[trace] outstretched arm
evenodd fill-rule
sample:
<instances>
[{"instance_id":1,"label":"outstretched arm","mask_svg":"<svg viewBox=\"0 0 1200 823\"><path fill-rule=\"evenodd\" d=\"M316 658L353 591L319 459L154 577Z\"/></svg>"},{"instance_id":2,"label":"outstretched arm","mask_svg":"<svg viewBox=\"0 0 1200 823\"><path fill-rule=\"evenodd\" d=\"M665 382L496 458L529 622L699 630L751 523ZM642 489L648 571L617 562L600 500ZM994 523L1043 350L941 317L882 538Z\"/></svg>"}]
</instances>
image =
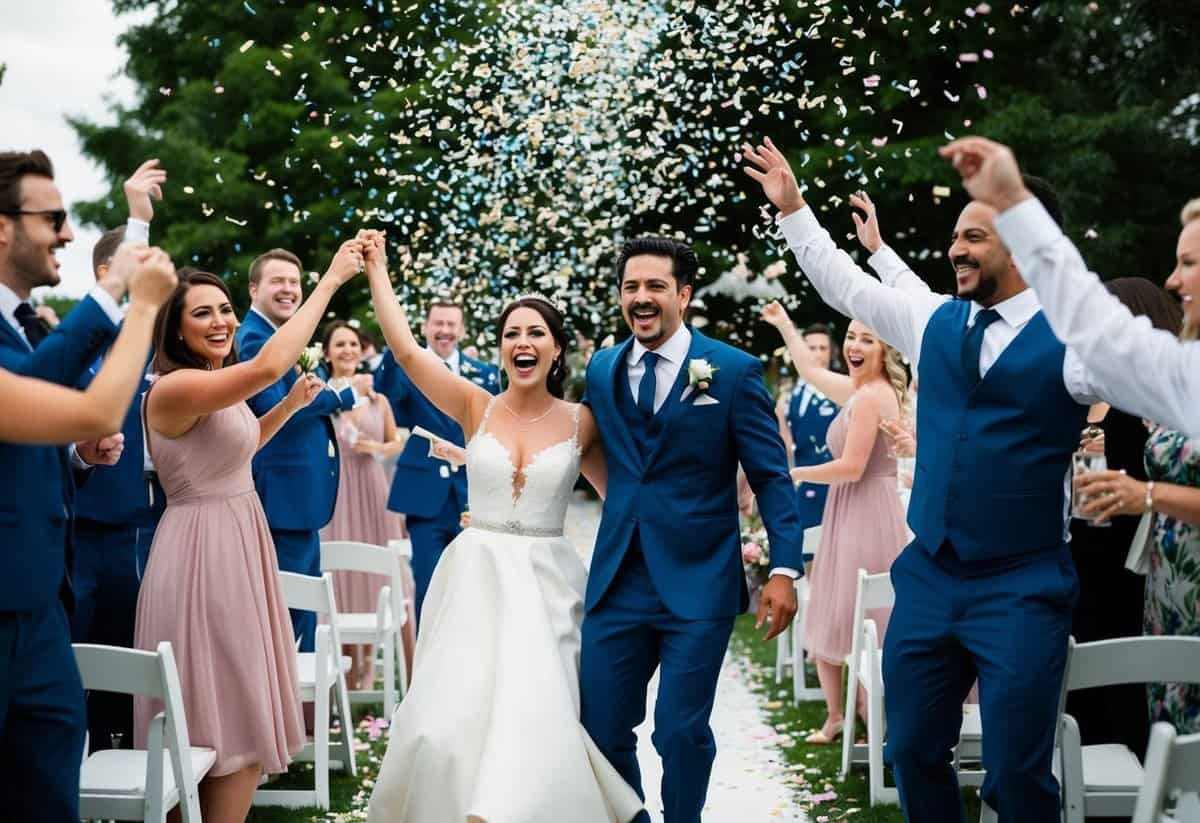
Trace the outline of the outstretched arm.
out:
<instances>
[{"instance_id":1,"label":"outstretched arm","mask_svg":"<svg viewBox=\"0 0 1200 823\"><path fill-rule=\"evenodd\" d=\"M856 393L848 430L845 449L840 457L820 465L792 468L791 475L794 481L824 484L855 482L861 480L873 450L883 412L883 387L870 386Z\"/></svg>"},{"instance_id":2,"label":"outstretched arm","mask_svg":"<svg viewBox=\"0 0 1200 823\"><path fill-rule=\"evenodd\" d=\"M99 371L85 391L74 390L33 378L20 377L0 370L0 404L6 411L0 418L0 438L6 441L57 444L102 437L120 430L132 399L140 385L159 307L171 296L177 281L174 266L164 252L152 248L125 246L118 251L113 265L135 266L130 288L131 297L120 333Z\"/></svg>"},{"instance_id":3,"label":"outstretched arm","mask_svg":"<svg viewBox=\"0 0 1200 823\"><path fill-rule=\"evenodd\" d=\"M156 431L170 437L178 436L191 429L199 418L248 399L276 381L294 366L301 351L311 338L334 293L358 272L361 258L361 245L357 239L343 243L325 275L301 307L263 346L254 359L225 368L208 371L197 369L183 369L164 376L150 394L148 414Z\"/></svg>"},{"instance_id":4,"label":"outstretched arm","mask_svg":"<svg viewBox=\"0 0 1200 823\"><path fill-rule=\"evenodd\" d=\"M260 436L258 448L260 449L268 443L290 418L320 395L325 387L324 383L313 374L304 374L292 386L287 395L265 414L259 417Z\"/></svg>"},{"instance_id":5,"label":"outstretched arm","mask_svg":"<svg viewBox=\"0 0 1200 823\"><path fill-rule=\"evenodd\" d=\"M857 211L852 211L852 217L860 244L870 254L867 263L885 285L904 291L910 291L918 294L931 292L930 288L884 240L875 205L865 190L849 196L851 207L862 211L864 216L860 217Z\"/></svg>"},{"instance_id":6,"label":"outstretched arm","mask_svg":"<svg viewBox=\"0 0 1200 823\"><path fill-rule=\"evenodd\" d=\"M469 439L491 396L488 392L466 379L453 374L436 354L420 346L412 332L405 313L393 290L387 270L383 235L378 232L361 232L366 241L366 270L372 296L372 302L383 334L396 362L416 387L440 410L457 421Z\"/></svg>"},{"instance_id":7,"label":"outstretched arm","mask_svg":"<svg viewBox=\"0 0 1200 823\"><path fill-rule=\"evenodd\" d=\"M824 301L838 312L867 324L883 339L915 363L919 356L920 343L929 319L943 301L939 296L913 294L888 288L859 268L846 253L837 248L828 232L822 228L803 197L786 159L768 138L763 146L743 148L743 155L749 164L745 173L760 183L767 197L780 211L779 226L799 264Z\"/></svg>"},{"instance_id":8,"label":"outstretched arm","mask_svg":"<svg viewBox=\"0 0 1200 823\"><path fill-rule=\"evenodd\" d=\"M971 196L999 210L995 223L999 235L1012 253L1024 280L1035 290L1054 333L1085 363L1093 391L1119 408L1193 436L1200 436L1200 342L1181 342L1166 331L1154 329L1146 317L1134 318L1130 311L1103 287L1097 275L1089 271L1076 246L1064 235L1040 203L1024 185L1015 158L1007 147L984 138L970 137L949 143L940 153L953 162Z\"/></svg>"},{"instance_id":9,"label":"outstretched arm","mask_svg":"<svg viewBox=\"0 0 1200 823\"><path fill-rule=\"evenodd\" d=\"M822 367L818 364L815 357L782 306L778 301L772 301L763 308L762 315L763 319L776 328L780 334L800 378L827 396L840 406L844 406L854 392L854 386L851 378Z\"/></svg>"}]
</instances>

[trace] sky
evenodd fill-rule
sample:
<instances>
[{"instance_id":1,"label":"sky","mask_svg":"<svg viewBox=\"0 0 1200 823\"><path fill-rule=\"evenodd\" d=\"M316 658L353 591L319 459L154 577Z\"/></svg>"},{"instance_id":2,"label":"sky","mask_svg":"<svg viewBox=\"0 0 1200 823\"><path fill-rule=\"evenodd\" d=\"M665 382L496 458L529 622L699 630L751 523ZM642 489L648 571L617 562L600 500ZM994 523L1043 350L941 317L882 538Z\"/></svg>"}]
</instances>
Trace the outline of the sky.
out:
<instances>
[{"instance_id":1,"label":"sky","mask_svg":"<svg viewBox=\"0 0 1200 823\"><path fill-rule=\"evenodd\" d=\"M7 63L7 71L0 87L0 123L4 123L0 148L6 151L39 148L47 152L55 166L56 181L68 206L74 202L91 199L107 191L101 169L85 157L65 117L82 115L101 122L113 122L106 100L133 101L134 86L123 74L126 55L116 42L119 34L139 19L137 15L115 17L109 0L39 0L35 4L4 0L4 25L0 27L0 62ZM101 231L81 227L72 215L75 240L60 253L62 283L56 292L79 297L94 284L89 254Z\"/></svg>"}]
</instances>

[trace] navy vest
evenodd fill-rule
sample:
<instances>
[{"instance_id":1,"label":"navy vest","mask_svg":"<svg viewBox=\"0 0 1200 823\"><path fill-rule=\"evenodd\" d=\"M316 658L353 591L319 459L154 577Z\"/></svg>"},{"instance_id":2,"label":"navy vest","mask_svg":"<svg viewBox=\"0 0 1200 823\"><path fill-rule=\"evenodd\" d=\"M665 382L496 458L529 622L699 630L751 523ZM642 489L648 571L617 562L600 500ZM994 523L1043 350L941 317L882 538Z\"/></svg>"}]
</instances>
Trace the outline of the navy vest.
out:
<instances>
[{"instance_id":1,"label":"navy vest","mask_svg":"<svg viewBox=\"0 0 1200 823\"><path fill-rule=\"evenodd\" d=\"M926 328L921 345L917 470L907 519L920 544L933 553L947 542L963 563L988 564L1062 546L1064 539L1064 485L1088 410L1070 396L1063 382L1064 346L1054 336L1042 312L1036 313L972 390L967 384L961 360L962 340L971 305L965 301L949 301L935 312Z\"/></svg>"},{"instance_id":2,"label":"navy vest","mask_svg":"<svg viewBox=\"0 0 1200 823\"><path fill-rule=\"evenodd\" d=\"M617 390L618 407L626 426L638 447L643 461L647 460L653 453L663 433L661 421L668 405L675 401L675 386L662 407L648 421L637 407L629 384L628 369L624 362L617 367Z\"/></svg>"}]
</instances>

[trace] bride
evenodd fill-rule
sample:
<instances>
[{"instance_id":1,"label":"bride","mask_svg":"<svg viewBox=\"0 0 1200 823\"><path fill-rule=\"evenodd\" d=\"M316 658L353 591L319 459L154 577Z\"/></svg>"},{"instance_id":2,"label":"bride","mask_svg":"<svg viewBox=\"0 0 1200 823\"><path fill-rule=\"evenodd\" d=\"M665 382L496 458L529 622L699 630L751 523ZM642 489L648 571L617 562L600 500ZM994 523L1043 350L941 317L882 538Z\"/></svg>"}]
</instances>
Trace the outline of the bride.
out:
<instances>
[{"instance_id":1,"label":"bride","mask_svg":"<svg viewBox=\"0 0 1200 823\"><path fill-rule=\"evenodd\" d=\"M423 606L410 691L392 718L389 744L370 803L370 822L471 823L628 823L642 808L640 800L595 746L579 722L578 669L586 571L572 544L562 534L570 494L580 471L603 494L606 476L605 460L594 419L585 407L562 400L567 339L561 314L548 300L531 295L508 304L499 318L501 363L510 387L497 397L448 371L440 359L418 345L391 287L381 233L364 231L366 268L374 306L384 335L398 363L427 398L461 425L465 434L471 525L448 547L439 562Z\"/></svg>"}]
</instances>

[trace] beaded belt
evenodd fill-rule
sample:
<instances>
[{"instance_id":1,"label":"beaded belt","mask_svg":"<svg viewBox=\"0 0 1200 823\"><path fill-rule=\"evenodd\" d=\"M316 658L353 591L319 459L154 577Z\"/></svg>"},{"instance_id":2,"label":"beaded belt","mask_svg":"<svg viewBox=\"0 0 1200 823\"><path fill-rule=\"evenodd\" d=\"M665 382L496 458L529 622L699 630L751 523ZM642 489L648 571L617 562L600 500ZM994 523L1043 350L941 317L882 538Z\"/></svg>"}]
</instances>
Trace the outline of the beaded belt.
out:
<instances>
[{"instance_id":1,"label":"beaded belt","mask_svg":"<svg viewBox=\"0 0 1200 823\"><path fill-rule=\"evenodd\" d=\"M541 528L527 526L516 520L511 520L500 523L485 521L472 518L470 525L471 528L500 533L528 537L553 538L563 536L563 529Z\"/></svg>"}]
</instances>

